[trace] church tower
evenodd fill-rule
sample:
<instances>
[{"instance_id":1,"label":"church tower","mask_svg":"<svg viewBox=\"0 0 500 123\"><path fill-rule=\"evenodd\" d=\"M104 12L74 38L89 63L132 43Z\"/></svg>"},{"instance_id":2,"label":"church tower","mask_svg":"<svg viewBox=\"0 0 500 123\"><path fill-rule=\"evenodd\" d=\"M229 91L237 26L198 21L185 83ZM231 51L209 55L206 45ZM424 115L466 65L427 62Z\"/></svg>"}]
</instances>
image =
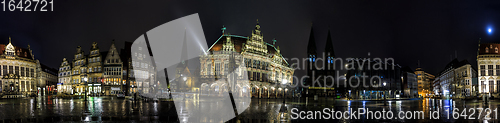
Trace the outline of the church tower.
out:
<instances>
[{"instance_id":1,"label":"church tower","mask_svg":"<svg viewBox=\"0 0 500 123\"><path fill-rule=\"evenodd\" d=\"M332 42L330 30L328 30L327 40L326 41L325 49L324 53L325 57L324 63L325 62L324 66L325 74L328 75L332 75L333 71L334 71L333 69L335 64L333 64L333 59L334 61L335 55L334 50Z\"/></svg>"},{"instance_id":2,"label":"church tower","mask_svg":"<svg viewBox=\"0 0 500 123\"><path fill-rule=\"evenodd\" d=\"M303 80L304 85L312 86L312 82L314 77L313 78L313 73L314 71L314 76L317 76L318 74L316 70L317 70L315 66L316 58L317 54L316 50L316 44L313 29L311 25L310 37L309 38L307 50L307 58L308 58L306 66L305 66L307 71L307 75L310 78ZM306 88L304 89L305 93L304 93L306 96L311 94L313 92L310 92L308 88Z\"/></svg>"}]
</instances>

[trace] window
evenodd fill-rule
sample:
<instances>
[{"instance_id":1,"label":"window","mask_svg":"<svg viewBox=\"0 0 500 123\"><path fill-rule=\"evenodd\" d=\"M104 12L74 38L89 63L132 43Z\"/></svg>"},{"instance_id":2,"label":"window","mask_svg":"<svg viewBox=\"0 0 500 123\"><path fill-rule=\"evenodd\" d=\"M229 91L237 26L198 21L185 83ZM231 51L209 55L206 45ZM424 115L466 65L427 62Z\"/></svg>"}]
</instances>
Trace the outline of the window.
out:
<instances>
[{"instance_id":1,"label":"window","mask_svg":"<svg viewBox=\"0 0 500 123\"><path fill-rule=\"evenodd\" d=\"M34 69L30 69L30 77L34 77Z\"/></svg>"},{"instance_id":2,"label":"window","mask_svg":"<svg viewBox=\"0 0 500 123\"><path fill-rule=\"evenodd\" d=\"M2 71L3 75L6 75L7 73L7 69L8 71L7 66L8 65L3 65L2 67Z\"/></svg>"},{"instance_id":3,"label":"window","mask_svg":"<svg viewBox=\"0 0 500 123\"><path fill-rule=\"evenodd\" d=\"M21 67L20 72L21 70L21 77L25 77L25 67Z\"/></svg>"},{"instance_id":4,"label":"window","mask_svg":"<svg viewBox=\"0 0 500 123\"><path fill-rule=\"evenodd\" d=\"M13 66L9 66L9 70L8 68L9 72L7 73L11 74L9 73L13 73Z\"/></svg>"},{"instance_id":5,"label":"window","mask_svg":"<svg viewBox=\"0 0 500 123\"><path fill-rule=\"evenodd\" d=\"M491 80L489 82L489 92L492 93L496 93L496 90L494 90L494 82L495 81Z\"/></svg>"},{"instance_id":6,"label":"window","mask_svg":"<svg viewBox=\"0 0 500 123\"><path fill-rule=\"evenodd\" d=\"M489 48L487 46L485 49L486 54L487 53L489 53Z\"/></svg>"},{"instance_id":7,"label":"window","mask_svg":"<svg viewBox=\"0 0 500 123\"><path fill-rule=\"evenodd\" d=\"M488 65L488 73L486 73L490 76L494 75L493 72L493 65Z\"/></svg>"},{"instance_id":8,"label":"window","mask_svg":"<svg viewBox=\"0 0 500 123\"><path fill-rule=\"evenodd\" d=\"M480 65L480 72L481 76L485 76L486 75L485 70L485 65Z\"/></svg>"},{"instance_id":9,"label":"window","mask_svg":"<svg viewBox=\"0 0 500 123\"><path fill-rule=\"evenodd\" d=\"M481 85L482 90L481 91L485 93L487 92L486 89L486 82L482 81L481 80L482 87Z\"/></svg>"},{"instance_id":10,"label":"window","mask_svg":"<svg viewBox=\"0 0 500 123\"><path fill-rule=\"evenodd\" d=\"M495 53L498 53L498 49L499 48L495 47Z\"/></svg>"},{"instance_id":11,"label":"window","mask_svg":"<svg viewBox=\"0 0 500 123\"><path fill-rule=\"evenodd\" d=\"M500 76L500 65L496 65L496 67L495 71L497 76Z\"/></svg>"}]
</instances>

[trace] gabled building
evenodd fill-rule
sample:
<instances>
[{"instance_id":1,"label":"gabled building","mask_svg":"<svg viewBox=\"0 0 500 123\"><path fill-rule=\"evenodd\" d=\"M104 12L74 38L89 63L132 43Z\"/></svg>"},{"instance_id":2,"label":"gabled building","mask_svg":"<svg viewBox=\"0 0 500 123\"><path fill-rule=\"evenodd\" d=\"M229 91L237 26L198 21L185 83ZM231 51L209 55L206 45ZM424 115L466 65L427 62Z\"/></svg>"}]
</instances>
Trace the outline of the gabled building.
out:
<instances>
[{"instance_id":1,"label":"gabled building","mask_svg":"<svg viewBox=\"0 0 500 123\"><path fill-rule=\"evenodd\" d=\"M86 76L87 78L87 72L86 74L87 68L87 57L84 52L81 48L81 46L78 46L76 49L76 54L75 52L74 58L72 64L72 84L74 89L73 90L75 91L74 94L79 94L81 95L86 93L84 92L88 92L86 89L87 84L86 86L87 81L85 81Z\"/></svg>"},{"instance_id":2,"label":"gabled building","mask_svg":"<svg viewBox=\"0 0 500 123\"><path fill-rule=\"evenodd\" d=\"M114 95L120 92L128 92L125 94L129 94L129 81L127 81L129 76L127 66L131 66L132 62L131 61L130 48L131 44L126 43L126 47L121 51L129 51L123 54L123 59L115 46L114 41L111 45L109 51L101 51L96 42L93 42L88 55L78 45L73 61L68 61L65 57L63 60L59 69L59 78L57 87L60 93L84 95L86 91L88 95ZM129 60L124 62L124 59L129 59ZM130 80L134 83L135 83L135 80Z\"/></svg>"},{"instance_id":3,"label":"gabled building","mask_svg":"<svg viewBox=\"0 0 500 123\"><path fill-rule=\"evenodd\" d=\"M284 87L280 85L289 85L293 83L292 77L295 72L281 54L281 50L274 39L271 43L265 41L258 21L254 30L252 30L251 36L245 37L247 36L234 35L223 32L222 36L207 50L208 55L202 55L200 58L200 86L196 85L195 86L200 88L202 94L223 94L227 85L218 81L216 82L206 80L230 79L226 77L234 68L230 66L239 66L238 69L246 69L246 73L238 73L238 78L244 78L244 76L248 76L248 80L242 79L237 80L237 92L232 91L240 96L251 96L255 98L281 98L284 96L290 97L296 93L294 88ZM241 63L245 64L245 68L239 68Z\"/></svg>"},{"instance_id":4,"label":"gabled building","mask_svg":"<svg viewBox=\"0 0 500 123\"><path fill-rule=\"evenodd\" d=\"M87 62L88 63L87 68L88 68L87 72L87 76L88 80L87 84L90 94L95 94L97 95L102 94L102 84L103 75L102 73L103 63L101 62L103 57L101 53L97 43L95 42L93 42L91 47L90 50L90 54L88 55Z\"/></svg>"},{"instance_id":5,"label":"gabled building","mask_svg":"<svg viewBox=\"0 0 500 123\"><path fill-rule=\"evenodd\" d=\"M106 96L107 95L115 95L122 91L124 91L124 84L125 86L127 81L123 80L122 72L123 66L123 62L120 57L119 53L113 41L107 54L103 64L103 90Z\"/></svg>"},{"instance_id":6,"label":"gabled building","mask_svg":"<svg viewBox=\"0 0 500 123\"><path fill-rule=\"evenodd\" d=\"M9 40L8 44L0 44L0 73L1 77L0 84L0 94L28 95L37 94L37 92L41 92L46 90L47 83L42 83L39 78L40 63L34 56L31 49L29 44L27 48L23 48L13 45L9 36Z\"/></svg>"},{"instance_id":7,"label":"gabled building","mask_svg":"<svg viewBox=\"0 0 500 123\"><path fill-rule=\"evenodd\" d=\"M57 83L58 93L74 94L73 93L73 89L72 85L73 85L71 77L72 69L71 62L68 62L66 58L63 58L63 60L59 68L58 77L58 85Z\"/></svg>"},{"instance_id":8,"label":"gabled building","mask_svg":"<svg viewBox=\"0 0 500 123\"><path fill-rule=\"evenodd\" d=\"M493 95L497 96L499 92L500 80L499 75L500 77L500 55L499 50L500 44L498 43L480 43L479 41L478 47L477 58L478 68L479 66L478 73L478 88L479 94L483 95L487 95L489 96Z\"/></svg>"}]
</instances>

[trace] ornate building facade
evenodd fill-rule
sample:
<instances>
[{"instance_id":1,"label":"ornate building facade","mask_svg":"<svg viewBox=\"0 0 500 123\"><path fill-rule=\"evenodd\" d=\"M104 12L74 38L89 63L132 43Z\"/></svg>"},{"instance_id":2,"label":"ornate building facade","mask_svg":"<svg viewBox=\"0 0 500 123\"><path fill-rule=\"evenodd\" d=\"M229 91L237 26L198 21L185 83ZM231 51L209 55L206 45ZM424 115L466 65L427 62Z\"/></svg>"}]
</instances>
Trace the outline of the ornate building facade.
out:
<instances>
[{"instance_id":1,"label":"ornate building facade","mask_svg":"<svg viewBox=\"0 0 500 123\"><path fill-rule=\"evenodd\" d=\"M15 46L11 43L10 36L8 45L0 44L0 73L1 77L0 88L2 94L21 94L26 95L30 94L35 94L39 91L43 91L47 85L41 81L39 81L38 77L40 65L39 61L35 59L29 44L27 48L23 48Z\"/></svg>"},{"instance_id":2,"label":"ornate building facade","mask_svg":"<svg viewBox=\"0 0 500 123\"><path fill-rule=\"evenodd\" d=\"M500 77L500 55L499 50L500 44L496 43L485 43L481 44L481 42L478 47L477 59L478 67L478 86L479 94L485 94L489 96L493 94L498 94L499 92L500 80L499 75Z\"/></svg>"},{"instance_id":3,"label":"ornate building facade","mask_svg":"<svg viewBox=\"0 0 500 123\"><path fill-rule=\"evenodd\" d=\"M129 70L125 65L131 64L131 62L129 63L124 62L113 42L110 47L109 51L105 52L101 51L96 42L93 42L89 54L85 54L85 53L80 46L78 46L75 53L74 58L71 62L64 58L59 69L58 81L58 85L57 87L60 93L74 94L81 95L85 94L85 92L90 95L94 94L97 95L114 95L120 92L128 92L128 83L124 76L128 77L127 71ZM123 59L130 59L130 55L127 55L128 58ZM129 48L128 51L130 51L130 46L125 48ZM132 83L135 83L135 80L132 80Z\"/></svg>"},{"instance_id":4,"label":"ornate building facade","mask_svg":"<svg viewBox=\"0 0 500 123\"><path fill-rule=\"evenodd\" d=\"M122 79L122 75L123 63L121 59L117 49L115 46L114 42L113 42L109 50L105 60L104 63L104 74L103 72L104 79L103 83L105 86L104 90L106 95L112 95L116 94L121 91L124 91L124 86L122 85L126 85L126 81Z\"/></svg>"},{"instance_id":5,"label":"ornate building facade","mask_svg":"<svg viewBox=\"0 0 500 123\"><path fill-rule=\"evenodd\" d=\"M57 84L58 92L61 93L72 94L73 92L73 88L72 86L73 82L71 81L72 75L72 66L70 62L68 62L66 58L63 58L63 60L59 68L58 77L58 86Z\"/></svg>"},{"instance_id":6,"label":"ornate building facade","mask_svg":"<svg viewBox=\"0 0 500 123\"><path fill-rule=\"evenodd\" d=\"M227 79L227 76L234 66L240 66L241 64L245 64L245 68L239 68L242 69L246 69L246 73L238 73L238 78L242 78L242 76L248 76L248 80L244 80L238 79L238 83L244 83L236 85L238 91L232 93L236 93L242 96L250 96L256 98L280 98L284 96L292 96L291 94L292 88L282 85L290 85L293 81L294 69L290 68L288 63L281 54L280 48L276 44L276 39L271 43L265 42L258 23L257 24L249 37L234 35L225 32L225 26L223 29L223 34L207 51L208 55L202 55L200 58L201 67L200 68L200 72L201 94L214 94L221 93L227 90L227 84L215 82L205 81L206 80L212 80Z\"/></svg>"},{"instance_id":7,"label":"ornate building facade","mask_svg":"<svg viewBox=\"0 0 500 123\"><path fill-rule=\"evenodd\" d=\"M102 67L103 63L101 62L103 57L102 56L99 48L96 42L93 42L90 50L90 54L86 57L88 57L88 64L87 69L88 67L87 73L88 81L87 86L89 86L88 91L90 91L91 94L98 94L103 91L102 84L103 75L102 72Z\"/></svg>"},{"instance_id":8,"label":"ornate building facade","mask_svg":"<svg viewBox=\"0 0 500 123\"><path fill-rule=\"evenodd\" d=\"M86 88L86 83L85 79L87 76L86 70L87 70L86 64L87 62L87 58L84 52L81 48L81 46L78 46L75 53L72 65L72 83L74 90L78 94L83 94L87 91Z\"/></svg>"}]
</instances>

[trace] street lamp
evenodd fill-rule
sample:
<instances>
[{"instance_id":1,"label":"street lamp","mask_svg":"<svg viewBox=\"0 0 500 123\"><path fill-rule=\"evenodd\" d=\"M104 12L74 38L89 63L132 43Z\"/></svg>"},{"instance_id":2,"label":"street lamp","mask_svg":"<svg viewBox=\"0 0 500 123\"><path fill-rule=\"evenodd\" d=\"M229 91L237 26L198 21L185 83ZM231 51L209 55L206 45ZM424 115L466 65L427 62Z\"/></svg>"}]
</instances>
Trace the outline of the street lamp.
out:
<instances>
[{"instance_id":1,"label":"street lamp","mask_svg":"<svg viewBox=\"0 0 500 123\"><path fill-rule=\"evenodd\" d=\"M283 79L281 84L284 86L282 87L286 88L286 84L288 83L287 79ZM283 94L282 92L283 96L283 106L285 103L285 89L284 89L283 90Z\"/></svg>"},{"instance_id":2,"label":"street lamp","mask_svg":"<svg viewBox=\"0 0 500 123\"><path fill-rule=\"evenodd\" d=\"M387 95L385 89L384 91L384 105L386 106L387 105L386 101L386 97ZM384 88L384 90L386 86L386 82L383 83Z\"/></svg>"},{"instance_id":3,"label":"street lamp","mask_svg":"<svg viewBox=\"0 0 500 123\"><path fill-rule=\"evenodd\" d=\"M83 100L87 101L87 90L88 86L87 88L87 82L88 78L86 77L84 77L84 80L85 84L84 82L85 86L85 99Z\"/></svg>"},{"instance_id":4,"label":"street lamp","mask_svg":"<svg viewBox=\"0 0 500 123\"><path fill-rule=\"evenodd\" d=\"M285 102L285 89L283 89L283 103L281 107L279 112L280 122L285 122L287 121L287 117L288 113L287 112L287 108ZM283 79L281 83L282 84L284 88L286 88L286 84L288 83L287 79Z\"/></svg>"}]
</instances>

